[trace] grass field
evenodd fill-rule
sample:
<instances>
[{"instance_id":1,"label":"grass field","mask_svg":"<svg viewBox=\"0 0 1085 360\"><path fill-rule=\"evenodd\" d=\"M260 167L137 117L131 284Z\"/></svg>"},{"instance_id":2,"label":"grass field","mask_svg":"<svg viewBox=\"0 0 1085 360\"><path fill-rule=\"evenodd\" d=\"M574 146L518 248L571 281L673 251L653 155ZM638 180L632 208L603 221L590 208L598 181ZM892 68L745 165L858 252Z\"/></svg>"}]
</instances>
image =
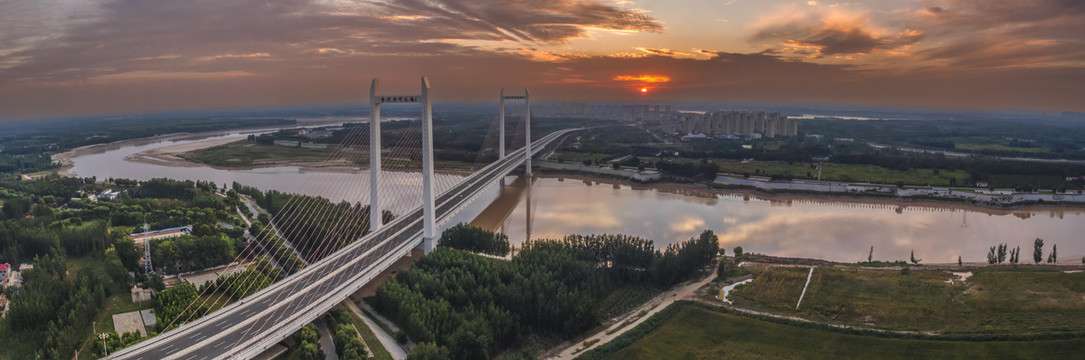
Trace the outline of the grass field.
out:
<instances>
[{"instance_id":1,"label":"grass field","mask_svg":"<svg viewBox=\"0 0 1085 360\"><path fill-rule=\"evenodd\" d=\"M549 159L553 161L557 161L561 159L569 163L581 163L585 160L590 160L594 161L597 160L601 162L612 160L616 157L610 154L598 153L586 153L571 151L567 151L565 152L555 152Z\"/></svg>"},{"instance_id":2,"label":"grass field","mask_svg":"<svg viewBox=\"0 0 1085 360\"><path fill-rule=\"evenodd\" d=\"M193 151L179 155L188 160L214 166L231 167L247 167L264 164L294 161L320 161L327 160L334 149L316 149L261 145L242 140L226 144ZM364 153L357 156L351 156L360 159L368 157Z\"/></svg>"},{"instance_id":3,"label":"grass field","mask_svg":"<svg viewBox=\"0 0 1085 360\"><path fill-rule=\"evenodd\" d=\"M882 167L869 165L824 163L822 168L821 179L832 181L862 182L892 184L902 181L906 184L915 185L949 186L952 179L956 179L955 185L963 186L967 184L968 174L962 170L939 170L937 175L934 169L910 169L906 171L893 170ZM738 161L730 160L714 160L720 167L720 171L733 173L766 176L779 175L797 178L818 177L817 164L796 162L791 164L778 161L757 161L744 164Z\"/></svg>"},{"instance_id":4,"label":"grass field","mask_svg":"<svg viewBox=\"0 0 1085 360\"><path fill-rule=\"evenodd\" d=\"M1067 273L1051 270L1019 270L1013 271L981 270L975 272L968 282L973 285L958 298L961 304L959 316L950 319L950 330L976 330L988 332L1026 332L1080 330L1085 329L1085 273Z\"/></svg>"},{"instance_id":5,"label":"grass field","mask_svg":"<svg viewBox=\"0 0 1085 360\"><path fill-rule=\"evenodd\" d=\"M950 359L1029 358L1058 359L1079 358L1085 345L1085 339L1026 341L953 341L900 339L846 334L767 322L760 320L717 312L694 305L679 304L682 308L669 320L631 345L611 355L609 359L631 360L638 359Z\"/></svg>"},{"instance_id":6,"label":"grass field","mask_svg":"<svg viewBox=\"0 0 1085 360\"><path fill-rule=\"evenodd\" d=\"M861 271L830 269L816 270L800 312L822 320L833 320L846 323L875 324L888 328L910 330L926 330L943 328L948 315L953 313L953 296L961 292L962 286L950 285L947 281L954 277L951 273L936 271L912 271L904 276L898 271Z\"/></svg>"},{"instance_id":7,"label":"grass field","mask_svg":"<svg viewBox=\"0 0 1085 360\"><path fill-rule=\"evenodd\" d=\"M892 270L865 270L822 268L816 269L800 310L794 307L805 280L806 268L770 268L761 274L751 283L730 294L736 306L832 323L900 330L937 331L948 333L1021 333L1075 331L1085 331L1085 273L1065 273L1053 270L1018 269L979 270L965 282L949 282L956 276L947 272L914 270L907 274Z\"/></svg>"},{"instance_id":8,"label":"grass field","mask_svg":"<svg viewBox=\"0 0 1085 360\"><path fill-rule=\"evenodd\" d=\"M809 271L809 267L773 267L759 274L752 283L740 286L730 293L729 298L733 300L735 305L741 307L754 308L763 310L793 312L801 294ZM814 273L820 273L820 269Z\"/></svg>"},{"instance_id":9,"label":"grass field","mask_svg":"<svg viewBox=\"0 0 1085 360\"><path fill-rule=\"evenodd\" d=\"M992 187L1005 188L1015 188L1019 186L1024 186L1031 187L1035 189L1044 189L1073 188L1069 182L1065 181L1064 177L1056 175L991 175L989 180Z\"/></svg>"}]
</instances>

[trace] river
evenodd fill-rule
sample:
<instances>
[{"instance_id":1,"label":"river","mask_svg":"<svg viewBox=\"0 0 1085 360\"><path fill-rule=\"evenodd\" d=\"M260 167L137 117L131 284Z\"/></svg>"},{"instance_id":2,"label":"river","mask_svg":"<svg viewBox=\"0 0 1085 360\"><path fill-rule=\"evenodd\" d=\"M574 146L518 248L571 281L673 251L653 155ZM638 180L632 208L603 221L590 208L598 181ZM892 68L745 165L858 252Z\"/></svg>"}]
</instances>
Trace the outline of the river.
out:
<instances>
[{"instance_id":1,"label":"river","mask_svg":"<svg viewBox=\"0 0 1085 360\"><path fill-rule=\"evenodd\" d=\"M706 228L715 231L729 254L734 246L741 246L747 251L779 256L816 258L838 261L865 261L872 245L875 260L908 260L912 251L925 263L951 263L961 256L965 262L984 262L988 247L1002 243L1021 247L1026 261L1031 261L1033 239L1045 238L1045 255L1057 243L1060 263L1077 263L1085 253L1085 210L1073 208L1042 208L1005 211L941 204L899 204L878 200L839 200L797 197L762 198L677 185L631 186L607 180L554 176L535 176L530 187L522 177L510 176L480 196L466 217L456 220L504 232L516 246L529 238L557 237L569 233L624 233L652 239L660 247L695 236ZM139 154L165 148L197 148L243 138L252 130L135 140L80 149L65 156L71 163L68 173L82 177L148 179L156 177L211 181L220 184L236 182L261 188L323 196L336 201L368 201L368 172L364 169L316 170L292 166L236 170L220 169L194 164L135 160ZM418 173L386 172L390 198L381 202L390 211L400 213L420 201ZM448 188L462 175L438 174L437 190Z\"/></svg>"}]
</instances>

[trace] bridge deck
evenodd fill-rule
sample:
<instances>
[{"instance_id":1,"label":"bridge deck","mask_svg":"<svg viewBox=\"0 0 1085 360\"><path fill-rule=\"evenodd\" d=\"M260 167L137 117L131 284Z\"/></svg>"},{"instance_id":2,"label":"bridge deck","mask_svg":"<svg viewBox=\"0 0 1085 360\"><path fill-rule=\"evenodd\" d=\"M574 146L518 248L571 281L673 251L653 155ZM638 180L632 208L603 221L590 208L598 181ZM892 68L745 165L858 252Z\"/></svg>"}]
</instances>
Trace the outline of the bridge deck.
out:
<instances>
[{"instance_id":1,"label":"bridge deck","mask_svg":"<svg viewBox=\"0 0 1085 360\"><path fill-rule=\"evenodd\" d=\"M111 355L109 359L194 359L250 358L285 338L339 303L393 263L396 259L418 245L422 240L422 209L419 207L320 261L285 279L242 300L185 325ZM519 166L523 161L524 148L509 153L504 159L488 165L436 198L436 222L440 224L468 204L484 189ZM531 143L535 154L556 139L576 129L569 129L554 132Z\"/></svg>"}]
</instances>

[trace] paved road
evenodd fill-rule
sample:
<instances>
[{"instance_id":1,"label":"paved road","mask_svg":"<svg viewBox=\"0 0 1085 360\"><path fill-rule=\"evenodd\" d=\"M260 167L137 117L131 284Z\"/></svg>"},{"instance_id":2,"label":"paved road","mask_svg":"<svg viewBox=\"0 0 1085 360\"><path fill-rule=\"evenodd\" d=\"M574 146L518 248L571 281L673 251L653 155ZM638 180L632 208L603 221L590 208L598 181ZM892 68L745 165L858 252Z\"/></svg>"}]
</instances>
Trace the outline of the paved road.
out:
<instances>
[{"instance_id":1,"label":"paved road","mask_svg":"<svg viewBox=\"0 0 1085 360\"><path fill-rule=\"evenodd\" d=\"M322 318L318 318L315 322L319 336L320 347L325 355L325 360L339 360L335 347L333 334L329 329L326 323Z\"/></svg>"},{"instance_id":2,"label":"paved road","mask_svg":"<svg viewBox=\"0 0 1085 360\"><path fill-rule=\"evenodd\" d=\"M400 255L420 244L422 233L422 209L420 207L385 226L297 273L253 295L193 322L113 354L110 359L150 360L155 359L178 359L185 360L231 358L251 358L264 349L273 345L343 300L394 262ZM524 152L522 148L511 153L504 159L487 166L436 198L436 222L440 224L469 202L482 190L517 167L522 163ZM551 142L567 133L578 129L568 129L555 132L533 141L533 152L538 152Z\"/></svg>"}]
</instances>

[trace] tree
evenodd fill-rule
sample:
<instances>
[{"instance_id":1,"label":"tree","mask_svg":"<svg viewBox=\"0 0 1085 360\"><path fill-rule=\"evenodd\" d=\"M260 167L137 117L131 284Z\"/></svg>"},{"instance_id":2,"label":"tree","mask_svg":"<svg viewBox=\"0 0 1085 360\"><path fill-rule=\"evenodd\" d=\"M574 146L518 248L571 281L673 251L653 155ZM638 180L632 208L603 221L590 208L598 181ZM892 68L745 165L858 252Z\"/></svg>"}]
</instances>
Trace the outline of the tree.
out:
<instances>
[{"instance_id":1,"label":"tree","mask_svg":"<svg viewBox=\"0 0 1085 360\"><path fill-rule=\"evenodd\" d=\"M740 246L736 246L733 250L735 260L736 259L741 258L743 254L743 248Z\"/></svg>"},{"instance_id":2,"label":"tree","mask_svg":"<svg viewBox=\"0 0 1085 360\"><path fill-rule=\"evenodd\" d=\"M461 250L498 256L503 256L509 254L510 246L506 234L495 233L478 227L469 226L461 223L448 229L443 232L439 241L438 247L448 247Z\"/></svg>"},{"instance_id":3,"label":"tree","mask_svg":"<svg viewBox=\"0 0 1085 360\"><path fill-rule=\"evenodd\" d=\"M910 258L910 260L913 264L918 265L918 263L922 261L922 259L916 259L914 255L914 250L912 250Z\"/></svg>"},{"instance_id":4,"label":"tree","mask_svg":"<svg viewBox=\"0 0 1085 360\"><path fill-rule=\"evenodd\" d=\"M868 256L868 262L872 262L873 246L871 246L870 249Z\"/></svg>"},{"instance_id":5,"label":"tree","mask_svg":"<svg viewBox=\"0 0 1085 360\"><path fill-rule=\"evenodd\" d=\"M433 342L423 342L415 345L411 350L407 358L409 360L450 360L448 347L440 346Z\"/></svg>"},{"instance_id":6,"label":"tree","mask_svg":"<svg viewBox=\"0 0 1085 360\"><path fill-rule=\"evenodd\" d=\"M1034 242L1034 253L1033 255L1034 263L1038 263L1037 264L1043 260L1043 251L1044 241L1040 238L1036 238Z\"/></svg>"},{"instance_id":7,"label":"tree","mask_svg":"<svg viewBox=\"0 0 1085 360\"><path fill-rule=\"evenodd\" d=\"M725 278L726 268L726 260L725 258L721 258L718 265L717 270L717 277L721 278Z\"/></svg>"},{"instance_id":8,"label":"tree","mask_svg":"<svg viewBox=\"0 0 1085 360\"><path fill-rule=\"evenodd\" d=\"M1054 245L1053 245L1051 253L1049 254L1048 261L1046 262L1053 264L1057 263L1057 244L1056 244Z\"/></svg>"},{"instance_id":9,"label":"tree","mask_svg":"<svg viewBox=\"0 0 1085 360\"><path fill-rule=\"evenodd\" d=\"M324 359L325 355L319 346L319 335L314 324L310 323L299 330L296 337L299 342L299 346L297 352L298 358L306 360L317 360Z\"/></svg>"},{"instance_id":10,"label":"tree","mask_svg":"<svg viewBox=\"0 0 1085 360\"><path fill-rule=\"evenodd\" d=\"M991 246L987 254L987 259L988 263L994 265L997 261L997 253L996 246Z\"/></svg>"},{"instance_id":11,"label":"tree","mask_svg":"<svg viewBox=\"0 0 1085 360\"><path fill-rule=\"evenodd\" d=\"M321 360L325 358L325 354L323 352L316 343L306 341L302 341L297 350L297 355L299 359L308 360Z\"/></svg>"},{"instance_id":12,"label":"tree","mask_svg":"<svg viewBox=\"0 0 1085 360\"><path fill-rule=\"evenodd\" d=\"M958 261L958 266L962 266L963 264L962 260L960 255L959 254Z\"/></svg>"},{"instance_id":13,"label":"tree","mask_svg":"<svg viewBox=\"0 0 1085 360\"><path fill-rule=\"evenodd\" d=\"M998 263L1002 263L1006 260L1007 250L1008 246L1005 244L999 244L997 250L997 261Z\"/></svg>"}]
</instances>

